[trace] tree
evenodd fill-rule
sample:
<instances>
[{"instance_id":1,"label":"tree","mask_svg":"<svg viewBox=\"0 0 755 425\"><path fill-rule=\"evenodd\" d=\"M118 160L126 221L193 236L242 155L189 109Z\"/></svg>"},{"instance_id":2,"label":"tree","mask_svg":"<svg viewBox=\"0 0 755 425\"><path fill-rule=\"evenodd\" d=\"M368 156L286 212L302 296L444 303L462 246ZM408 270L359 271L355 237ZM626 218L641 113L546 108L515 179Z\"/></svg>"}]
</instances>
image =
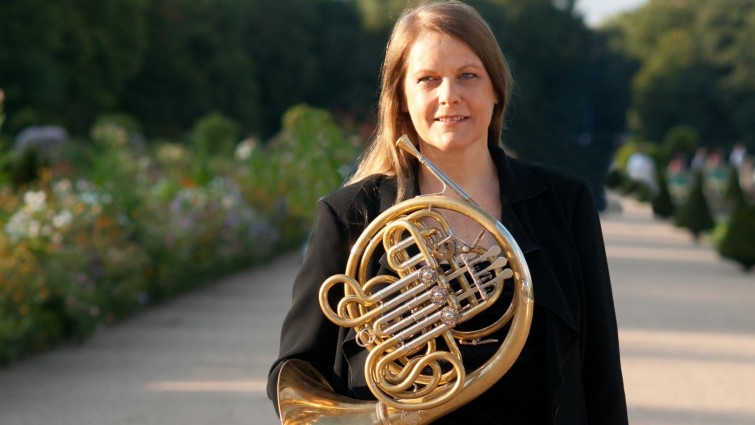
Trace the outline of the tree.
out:
<instances>
[{"instance_id":1,"label":"tree","mask_svg":"<svg viewBox=\"0 0 755 425\"><path fill-rule=\"evenodd\" d=\"M645 60L644 65L636 75L633 81L633 108L635 120L630 127L647 140L661 140L668 130L676 126L683 125L697 129L709 140L719 140L718 129L723 127L720 119L721 111L720 101L710 87L717 83L717 71L700 56L693 34L685 30L674 30L666 33L659 39L656 50Z\"/></svg>"},{"instance_id":2,"label":"tree","mask_svg":"<svg viewBox=\"0 0 755 425\"><path fill-rule=\"evenodd\" d=\"M670 158L678 154L682 154L686 157L691 157L700 144L700 140L699 133L693 127L680 125L669 129L666 133L662 143L666 156Z\"/></svg>"},{"instance_id":3,"label":"tree","mask_svg":"<svg viewBox=\"0 0 755 425\"><path fill-rule=\"evenodd\" d=\"M701 234L714 228L715 224L710 208L703 191L703 187L702 176L698 174L695 179L695 182L686 201L676 211L674 218L674 224L679 227L689 230L692 235L695 242L699 242Z\"/></svg>"},{"instance_id":4,"label":"tree","mask_svg":"<svg viewBox=\"0 0 755 425\"><path fill-rule=\"evenodd\" d=\"M237 123L218 112L214 112L203 117L195 124L191 131L191 144L194 157L194 180L201 185L205 185L211 181L213 174L210 169L210 158L216 158L221 161L230 161L233 157L233 151L239 136L239 127Z\"/></svg>"},{"instance_id":5,"label":"tree","mask_svg":"<svg viewBox=\"0 0 755 425\"><path fill-rule=\"evenodd\" d=\"M740 14L743 18L742 27L737 30L734 44L727 50L730 69L723 84L726 90L723 96L726 104L732 112L732 119L737 130L739 138L748 145L749 149L755 151L755 122L752 118L755 114L755 51L752 47L755 43L755 7L751 6L749 10L739 9Z\"/></svg>"},{"instance_id":6,"label":"tree","mask_svg":"<svg viewBox=\"0 0 755 425\"><path fill-rule=\"evenodd\" d=\"M126 83L140 68L142 53L146 45L145 30L146 0L115 0L104 2L89 0L28 0L8 0L0 3L0 69L0 84L6 91L9 113L8 123L14 133L25 123L14 120L15 113L39 122L62 123L73 132L81 133L87 130L94 118L102 112L116 107Z\"/></svg>"},{"instance_id":7,"label":"tree","mask_svg":"<svg viewBox=\"0 0 755 425\"><path fill-rule=\"evenodd\" d=\"M314 40L312 44L314 54L318 59L317 79L305 93L305 100L307 104L331 110L342 125L347 125L351 122L372 122L377 98L377 85L381 56L388 37L389 23L383 23L375 28L362 24L363 19L357 6L367 2L346 2L329 0L315 2L316 16L312 19ZM388 14L383 19L398 15Z\"/></svg>"},{"instance_id":8,"label":"tree","mask_svg":"<svg viewBox=\"0 0 755 425\"><path fill-rule=\"evenodd\" d=\"M730 167L728 175L728 180L725 191L723 196L725 208L728 212L733 212L741 205L747 202L746 198L741 186L740 181L739 170L733 167Z\"/></svg>"},{"instance_id":9,"label":"tree","mask_svg":"<svg viewBox=\"0 0 755 425\"><path fill-rule=\"evenodd\" d=\"M651 0L643 7L610 23L615 32L614 44L640 65L632 86L633 94L630 112L630 128L645 139L658 140L671 128L678 125L690 126L699 131L703 144L710 147L725 147L738 140L745 140L755 148L755 122L751 119L755 111L755 79L752 46L755 41L755 0L734 0L723 3L715 0L695 0L683 1Z\"/></svg>"},{"instance_id":10,"label":"tree","mask_svg":"<svg viewBox=\"0 0 755 425\"><path fill-rule=\"evenodd\" d=\"M149 47L145 53L143 70L129 82L129 96L123 100L124 107L130 114L139 118L147 133L178 138L201 117L213 111L219 111L240 122L246 131L256 130L263 120L257 66L244 47L250 16L255 5L239 0L225 0L216 2L181 0L156 0L151 2L148 11L148 33Z\"/></svg>"},{"instance_id":11,"label":"tree","mask_svg":"<svg viewBox=\"0 0 755 425\"><path fill-rule=\"evenodd\" d=\"M256 0L254 7L254 12L247 16L247 23L243 38L243 46L250 56L257 70L257 82L259 89L259 102L265 107L260 109L258 133L266 137L271 135L280 129L280 121L283 114L290 106L303 102L311 87L318 82L320 61L314 53L316 18L316 5L321 1L301 0L280 1L276 0Z\"/></svg>"},{"instance_id":12,"label":"tree","mask_svg":"<svg viewBox=\"0 0 755 425\"><path fill-rule=\"evenodd\" d=\"M606 38L591 32L574 10L572 1L553 2L549 0L492 0L473 3L489 22L510 64L516 82L507 120L503 143L522 158L561 167L578 175L589 182L599 208L604 207L603 182L618 135L624 132L624 112L628 97L626 87L628 64L605 45Z\"/></svg>"},{"instance_id":13,"label":"tree","mask_svg":"<svg viewBox=\"0 0 755 425\"><path fill-rule=\"evenodd\" d=\"M362 25L367 31L385 32L389 31L393 23L402 11L409 4L418 2L415 0L355 0L360 13Z\"/></svg>"},{"instance_id":14,"label":"tree","mask_svg":"<svg viewBox=\"0 0 755 425\"><path fill-rule=\"evenodd\" d=\"M652 210L655 216L663 219L673 217L675 208L673 204L664 173L659 173L658 183L659 187L658 193L654 195L651 204Z\"/></svg>"},{"instance_id":15,"label":"tree","mask_svg":"<svg viewBox=\"0 0 755 425\"><path fill-rule=\"evenodd\" d=\"M745 271L750 271L755 265L755 245L753 242L755 239L755 205L748 205L743 203L734 211L729 222L727 230L718 248L718 252L722 257L731 259L739 263Z\"/></svg>"}]
</instances>

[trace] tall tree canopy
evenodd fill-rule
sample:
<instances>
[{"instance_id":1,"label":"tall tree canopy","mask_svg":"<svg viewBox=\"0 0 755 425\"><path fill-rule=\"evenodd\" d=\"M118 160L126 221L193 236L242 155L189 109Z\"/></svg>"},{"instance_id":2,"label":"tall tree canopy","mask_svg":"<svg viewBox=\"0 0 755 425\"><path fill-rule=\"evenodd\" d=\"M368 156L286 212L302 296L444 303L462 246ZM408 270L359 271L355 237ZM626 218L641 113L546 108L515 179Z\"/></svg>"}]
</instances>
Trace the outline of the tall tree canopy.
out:
<instances>
[{"instance_id":1,"label":"tall tree canopy","mask_svg":"<svg viewBox=\"0 0 755 425\"><path fill-rule=\"evenodd\" d=\"M10 0L0 3L0 30L4 41L0 47L0 86L6 90L10 134L29 124L57 122L66 126L72 134L82 134L100 113L126 112L136 119L148 137L182 138L197 120L215 110L239 122L242 133L256 135L265 140L280 130L282 114L292 106L303 102L333 111L344 122L374 124L379 70L390 28L408 1L400 0L114 0L103 3L88 0ZM616 134L623 132L630 68L625 60L606 48L606 35L589 30L574 10L574 0L469 0L491 25L511 65L516 84L503 142L520 156L536 161L562 165L581 173L588 169L601 173ZM597 158L593 167L584 167L584 157ZM584 176L598 183L601 176Z\"/></svg>"},{"instance_id":2,"label":"tall tree canopy","mask_svg":"<svg viewBox=\"0 0 755 425\"><path fill-rule=\"evenodd\" d=\"M645 139L659 141L669 129L677 125L686 125L697 129L702 136L702 143L709 146L726 147L738 141L744 141L755 148L755 74L753 45L755 30L755 0L729 0L722 2L715 0L650 0L645 7L619 18L610 24L614 45L640 65L632 83L632 94L630 128Z\"/></svg>"},{"instance_id":3,"label":"tall tree canopy","mask_svg":"<svg viewBox=\"0 0 755 425\"><path fill-rule=\"evenodd\" d=\"M100 113L120 106L126 83L140 68L146 43L146 13L147 0L111 0L104 2L89 0L4 0L0 6L0 85L6 92L10 126L17 130L20 126L45 122L57 122L68 125L73 132L86 130L89 123Z\"/></svg>"}]
</instances>

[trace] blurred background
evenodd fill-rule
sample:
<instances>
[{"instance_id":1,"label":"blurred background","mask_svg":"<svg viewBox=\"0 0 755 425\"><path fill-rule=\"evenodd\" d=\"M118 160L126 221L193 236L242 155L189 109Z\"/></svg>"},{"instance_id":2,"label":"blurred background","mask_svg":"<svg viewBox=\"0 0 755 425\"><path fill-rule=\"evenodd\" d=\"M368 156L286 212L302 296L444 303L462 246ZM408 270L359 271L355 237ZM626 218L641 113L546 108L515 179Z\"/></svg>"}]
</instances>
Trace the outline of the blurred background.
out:
<instances>
[{"instance_id":1,"label":"blurred background","mask_svg":"<svg viewBox=\"0 0 755 425\"><path fill-rule=\"evenodd\" d=\"M97 329L220 278L268 261L301 246L309 231L315 200L338 186L374 130L380 64L389 29L408 0L3 0L0 4L0 364L6 365L69 341L84 341ZM503 143L520 158L564 168L589 181L601 211L614 209L611 194L647 203L656 217L709 241L720 254L749 271L755 263L755 176L752 156L755 146L755 0L643 0L624 2L576 0L469 0L493 27L517 81Z\"/></svg>"}]
</instances>

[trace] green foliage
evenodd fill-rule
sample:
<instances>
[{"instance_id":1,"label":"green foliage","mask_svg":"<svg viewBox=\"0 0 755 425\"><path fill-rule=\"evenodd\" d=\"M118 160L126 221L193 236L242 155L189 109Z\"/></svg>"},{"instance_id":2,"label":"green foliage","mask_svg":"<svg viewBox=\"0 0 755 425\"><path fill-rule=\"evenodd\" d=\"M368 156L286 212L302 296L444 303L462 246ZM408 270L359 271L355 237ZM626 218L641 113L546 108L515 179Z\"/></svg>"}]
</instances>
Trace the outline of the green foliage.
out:
<instances>
[{"instance_id":1,"label":"green foliage","mask_svg":"<svg viewBox=\"0 0 755 425\"><path fill-rule=\"evenodd\" d=\"M13 158L13 152L6 144L2 136L2 127L5 119L4 110L4 93L2 89L0 89L0 186L6 183L9 179L9 165Z\"/></svg>"},{"instance_id":2,"label":"green foliage","mask_svg":"<svg viewBox=\"0 0 755 425\"><path fill-rule=\"evenodd\" d=\"M721 256L735 261L741 265L745 271L750 271L755 265L755 230L755 205L749 205L744 203L739 205L730 218L728 228L721 242L718 247L718 251Z\"/></svg>"},{"instance_id":3,"label":"green foliage","mask_svg":"<svg viewBox=\"0 0 755 425\"><path fill-rule=\"evenodd\" d=\"M638 62L639 68L633 80L630 128L645 138L658 140L671 128L678 125L690 126L697 130L704 145L725 147L736 140L744 140L751 144L755 143L755 125L751 119L755 106L753 99L755 94L752 45L755 34L755 0L734 0L723 3L716 0L694 0L683 2L651 0L645 6L614 21L612 25L613 44Z\"/></svg>"},{"instance_id":4,"label":"green foliage","mask_svg":"<svg viewBox=\"0 0 755 425\"><path fill-rule=\"evenodd\" d=\"M299 105L289 109L283 117L283 130L274 142L279 161L278 177L284 180L289 179L288 186L292 190L287 195L286 204L292 214L310 220L314 217L312 207L317 199L338 187L344 181L348 165L354 160L356 152L355 146L347 139L327 111L313 108L306 105Z\"/></svg>"},{"instance_id":5,"label":"green foliage","mask_svg":"<svg viewBox=\"0 0 755 425\"><path fill-rule=\"evenodd\" d=\"M732 168L729 171L728 176L729 176L724 194L723 193L726 211L733 212L741 205L747 202L743 191L740 182L739 174L736 169Z\"/></svg>"},{"instance_id":6,"label":"green foliage","mask_svg":"<svg viewBox=\"0 0 755 425\"><path fill-rule=\"evenodd\" d=\"M375 31L381 31L389 30L395 19L407 5L415 4L419 1L413 0L356 0L359 10L364 28Z\"/></svg>"},{"instance_id":7,"label":"green foliage","mask_svg":"<svg viewBox=\"0 0 755 425\"><path fill-rule=\"evenodd\" d=\"M134 136L141 131L141 127L138 121L131 115L123 113L117 114L108 114L100 116L96 119L92 125L95 128L107 126L114 126L122 129L126 134L130 138Z\"/></svg>"},{"instance_id":8,"label":"green foliage","mask_svg":"<svg viewBox=\"0 0 755 425\"><path fill-rule=\"evenodd\" d=\"M633 66L615 52L606 47L606 39L603 35L590 31L573 9L573 2L554 2L550 0L478 0L470 2L489 23L505 54L516 81L507 117L503 141L508 148L522 158L559 167L579 176L589 183L599 208L604 208L603 183L617 138L625 129L625 111L629 99L628 84Z\"/></svg>"},{"instance_id":9,"label":"green foliage","mask_svg":"<svg viewBox=\"0 0 755 425\"><path fill-rule=\"evenodd\" d=\"M47 347L51 341L59 338L59 325L55 321L49 322L43 313L35 314L38 306L46 302L49 293L44 286L44 275L35 257L26 245L11 244L4 232L0 232L0 257L5 261L0 261L0 330L0 340L2 344L0 350L0 364L5 364L21 357L26 353Z\"/></svg>"},{"instance_id":10,"label":"green foliage","mask_svg":"<svg viewBox=\"0 0 755 425\"><path fill-rule=\"evenodd\" d=\"M34 182L39 178L41 169L44 165L36 148L27 148L20 152L10 163L9 179L12 186L17 189L22 188Z\"/></svg>"},{"instance_id":11,"label":"green foliage","mask_svg":"<svg viewBox=\"0 0 755 425\"><path fill-rule=\"evenodd\" d=\"M611 168L607 174L605 178L605 184L607 188L615 190L619 189L622 186L623 182L627 177L625 173L621 169L615 168Z\"/></svg>"},{"instance_id":12,"label":"green foliage","mask_svg":"<svg viewBox=\"0 0 755 425\"><path fill-rule=\"evenodd\" d=\"M140 265L145 258L116 219L106 214L103 203L104 197L91 186L85 188L80 180L75 188L67 179L53 183L41 180L39 188L26 191L21 199L4 196L5 200L16 204L12 214L4 221L0 235L0 275L2 279L0 287L0 303L7 314L0 314L0 320L6 324L7 338L0 346L5 347L9 342L15 346L10 350L0 350L0 362L8 361L23 353L46 348L64 339L78 339L90 334L97 324L133 311L137 298L128 291L139 291Z\"/></svg>"},{"instance_id":13,"label":"green foliage","mask_svg":"<svg viewBox=\"0 0 755 425\"><path fill-rule=\"evenodd\" d=\"M258 72L264 62L271 71L282 72L281 64L266 61L249 52L246 39L258 36L252 19L270 19L278 25L279 37L283 39L288 27L280 24L280 16L267 16L259 6L262 1L229 0L216 2L181 0L157 0L149 2L146 12L147 32L147 47L142 57L142 68L128 83L129 96L123 99L124 110L137 117L143 123L145 132L166 137L178 138L201 117L213 111L219 111L237 121L244 123L245 130L256 130L261 123L262 114ZM263 2L274 4L286 4L289 2Z\"/></svg>"},{"instance_id":14,"label":"green foliage","mask_svg":"<svg viewBox=\"0 0 755 425\"><path fill-rule=\"evenodd\" d=\"M504 138L505 144L524 158L568 168L580 174L588 168L597 168L601 173L597 180L601 182L610 156L597 149L588 155L578 154L580 145L585 143L610 148L616 135L624 130L624 115L622 101L627 95L620 93L628 87L621 83L624 75L620 61L614 61L613 53L604 48L603 39L589 32L584 23L566 10L559 9L550 0L498 0L486 2L475 2L491 25L508 59L517 83L508 117L508 127ZM600 163L590 167L584 167L584 160L597 157Z\"/></svg>"},{"instance_id":15,"label":"green foliage","mask_svg":"<svg viewBox=\"0 0 755 425\"><path fill-rule=\"evenodd\" d=\"M624 176L626 177L622 182L619 190L622 195L632 195L636 193L639 187L638 182L632 179L628 176Z\"/></svg>"},{"instance_id":16,"label":"green foliage","mask_svg":"<svg viewBox=\"0 0 755 425\"><path fill-rule=\"evenodd\" d=\"M165 183L159 186L159 192L154 194L164 199L168 199L177 192L180 185L181 180L187 178L186 174L187 170L191 170L193 160L190 148L182 144L168 141L164 141L156 146L154 150L154 156L156 164L164 175L167 176ZM195 184L192 178L192 184Z\"/></svg>"},{"instance_id":17,"label":"green foliage","mask_svg":"<svg viewBox=\"0 0 755 425\"><path fill-rule=\"evenodd\" d=\"M193 127L190 137L194 160L194 180L201 186L206 185L212 178L212 173L210 167L210 158L215 157L219 159L228 161L232 159L234 146L239 136L239 125L233 120L217 112L202 117Z\"/></svg>"},{"instance_id":18,"label":"green foliage","mask_svg":"<svg viewBox=\"0 0 755 425\"><path fill-rule=\"evenodd\" d=\"M10 165L13 159L13 150L7 149L3 146L3 141L0 137L0 186L5 185L10 179Z\"/></svg>"},{"instance_id":19,"label":"green foliage","mask_svg":"<svg viewBox=\"0 0 755 425\"><path fill-rule=\"evenodd\" d=\"M159 302L179 294L223 273L245 267L268 256L279 248L279 232L269 224L269 220L243 199L241 188L232 180L224 177L215 177L206 186L197 186L187 179L177 183L166 176L155 183L139 214L138 239L148 254L149 259L144 278L146 287L143 297L153 302ZM281 223L286 223L285 217L277 217Z\"/></svg>"},{"instance_id":20,"label":"green foliage","mask_svg":"<svg viewBox=\"0 0 755 425\"><path fill-rule=\"evenodd\" d=\"M679 227L687 229L692 235L695 241L699 241L701 234L714 228L715 224L709 205L703 192L703 187L702 176L698 175L685 203L678 207L674 216L674 224Z\"/></svg>"},{"instance_id":21,"label":"green foliage","mask_svg":"<svg viewBox=\"0 0 755 425\"><path fill-rule=\"evenodd\" d=\"M639 151L645 152L657 161L661 155L657 144L649 142L642 141L634 137L625 143L618 149L614 155L614 159L613 166L622 170L625 170L629 159L633 154ZM656 167L660 164L656 163Z\"/></svg>"},{"instance_id":22,"label":"green foliage","mask_svg":"<svg viewBox=\"0 0 755 425\"><path fill-rule=\"evenodd\" d=\"M139 207L141 196L138 192L140 186L136 182L143 177L143 171L138 164L138 154L134 148L128 131L114 120L106 119L99 119L97 124L90 129L91 150L86 150L89 154L89 178L94 184L110 193L117 194L106 203L106 208L112 210L113 214L128 217L132 211Z\"/></svg>"},{"instance_id":23,"label":"green foliage","mask_svg":"<svg viewBox=\"0 0 755 425\"><path fill-rule=\"evenodd\" d=\"M237 152L247 167L247 175L240 179L248 201L274 217L294 217L283 230L282 238L298 240L308 232L313 222L314 214L313 206L317 199L338 187L343 181L356 154L356 147L335 123L331 114L326 111L302 104L289 109L283 117L283 130L263 148L252 141L243 142Z\"/></svg>"},{"instance_id":24,"label":"green foliage","mask_svg":"<svg viewBox=\"0 0 755 425\"><path fill-rule=\"evenodd\" d=\"M654 198L653 190L652 189L647 182L641 181L636 183L635 189L634 193L637 200L641 202L650 203Z\"/></svg>"},{"instance_id":25,"label":"green foliage","mask_svg":"<svg viewBox=\"0 0 755 425\"><path fill-rule=\"evenodd\" d=\"M0 186L0 365L13 361L29 353L46 349L62 341L87 338L100 324L113 322L149 305L172 297L223 273L250 266L280 249L278 232L258 210L245 202L240 188L232 179L216 176L205 186L198 186L190 177L190 167L182 166L182 155L165 155L156 161L132 146L124 129L107 118L91 129L90 143L72 143L65 153L66 158L79 157L80 161L65 175L44 167L35 181L25 185L24 190L14 191L8 186ZM174 167L168 174L159 169L164 163ZM275 218L283 226L286 222L286 216Z\"/></svg>"},{"instance_id":26,"label":"green foliage","mask_svg":"<svg viewBox=\"0 0 755 425\"><path fill-rule=\"evenodd\" d=\"M103 111L116 106L119 102L127 81L140 69L143 51L146 45L145 18L147 0L114 0L103 3L91 0L81 1L60 1L32 0L28 1L6 1L0 4L0 73L12 115L29 107L44 121L32 123L65 122L67 128L78 134L85 132L93 119ZM10 128L12 133L23 127Z\"/></svg>"},{"instance_id":27,"label":"green foliage","mask_svg":"<svg viewBox=\"0 0 755 425\"><path fill-rule=\"evenodd\" d=\"M673 217L675 209L665 178L661 174L661 178L658 179L659 187L659 192L652 198L651 206L655 217L664 218L668 218Z\"/></svg>"},{"instance_id":28,"label":"green foliage","mask_svg":"<svg viewBox=\"0 0 755 425\"><path fill-rule=\"evenodd\" d=\"M124 111L139 120L146 135L177 139L201 117L215 110L239 123L241 132L265 139L280 131L279 117L291 106L302 102L332 111L339 121L369 133L377 92L377 76L389 28L407 1L270 0L228 0L217 2L178 0L115 0L102 9L83 2L34 0L0 5L0 27L6 44L0 50L0 81L13 82L7 89L12 105L12 132L31 124L62 123L77 137L86 132L95 117L113 111ZM550 0L472 0L500 39L519 82L506 140L522 157L567 166L590 180L602 179L614 135L624 130L624 111L628 98L627 83L631 69L623 58L605 48L603 36L592 34L565 1L556 8ZM595 165L585 168L580 160L586 152ZM591 140L596 148L580 149L582 142Z\"/></svg>"},{"instance_id":29,"label":"green foliage","mask_svg":"<svg viewBox=\"0 0 755 425\"><path fill-rule=\"evenodd\" d=\"M213 112L197 121L191 132L191 144L196 152L201 152L211 156L223 156L228 158L232 157L235 144L239 137L239 125L233 120L218 112Z\"/></svg>"},{"instance_id":30,"label":"green foliage","mask_svg":"<svg viewBox=\"0 0 755 425\"><path fill-rule=\"evenodd\" d=\"M675 126L668 130L663 140L662 144L668 159L677 154L683 154L690 158L701 143L699 133L695 128L688 126Z\"/></svg>"},{"instance_id":31,"label":"green foliage","mask_svg":"<svg viewBox=\"0 0 755 425\"><path fill-rule=\"evenodd\" d=\"M0 90L0 135L1 133L3 124L5 120L4 107L4 96L5 98L4 92L1 88Z\"/></svg>"}]
</instances>

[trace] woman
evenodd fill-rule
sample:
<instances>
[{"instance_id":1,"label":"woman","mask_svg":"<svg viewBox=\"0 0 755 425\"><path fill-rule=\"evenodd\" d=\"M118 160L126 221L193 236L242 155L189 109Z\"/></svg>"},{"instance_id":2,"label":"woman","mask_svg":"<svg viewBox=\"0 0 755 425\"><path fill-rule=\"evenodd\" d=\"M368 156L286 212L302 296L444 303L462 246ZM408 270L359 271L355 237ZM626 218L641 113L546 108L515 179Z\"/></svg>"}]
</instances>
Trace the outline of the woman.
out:
<instances>
[{"instance_id":1,"label":"woman","mask_svg":"<svg viewBox=\"0 0 755 425\"><path fill-rule=\"evenodd\" d=\"M530 334L519 358L509 372L485 394L434 423L517 424L627 424L627 416L619 354L617 328L601 228L590 191L582 182L540 166L531 165L510 157L500 147L504 115L513 85L508 67L490 28L474 9L457 1L429 2L406 10L398 20L388 43L382 74L378 130L374 141L363 156L357 170L343 188L317 202L318 218L304 263L294 283L293 304L283 325L279 358L271 368L267 394L276 402L276 381L282 362L296 357L312 364L340 394L358 398L370 398L363 372L365 352L355 344L353 333L330 323L318 305L318 290L327 277L344 272L351 247L369 222L397 202L422 194L438 193L442 184L413 158L395 147L395 140L406 133L420 151L511 232L527 259L535 289L535 309ZM478 225L460 216L450 216L448 221L463 240L472 240L479 231ZM498 347L483 345L466 348L471 357L482 356Z\"/></svg>"}]
</instances>

